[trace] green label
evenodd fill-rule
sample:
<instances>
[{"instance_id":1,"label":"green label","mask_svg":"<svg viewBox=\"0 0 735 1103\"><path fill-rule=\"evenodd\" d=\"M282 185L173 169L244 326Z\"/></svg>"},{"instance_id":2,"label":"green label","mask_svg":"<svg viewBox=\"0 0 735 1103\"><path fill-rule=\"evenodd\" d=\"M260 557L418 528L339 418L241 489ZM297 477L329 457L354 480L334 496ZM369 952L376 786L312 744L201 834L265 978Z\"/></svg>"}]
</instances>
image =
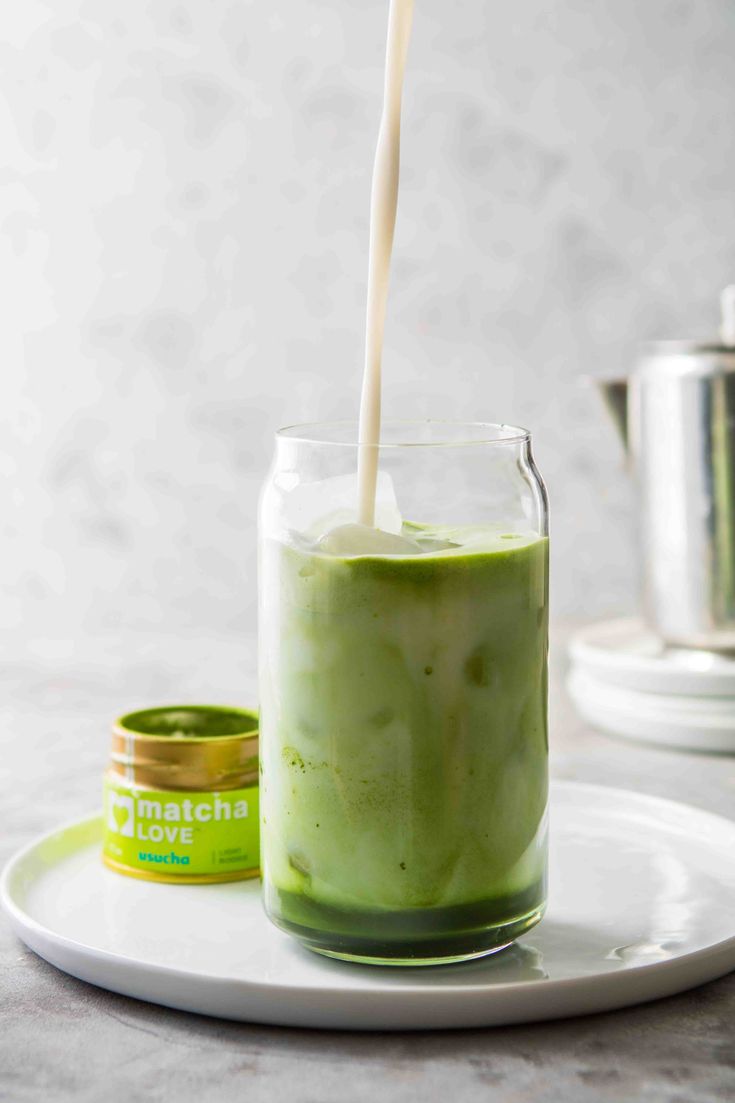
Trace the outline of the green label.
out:
<instances>
[{"instance_id":1,"label":"green label","mask_svg":"<svg viewBox=\"0 0 735 1103\"><path fill-rule=\"evenodd\" d=\"M158 791L137 787L117 777L113 780L107 777L104 786L104 855L115 862L147 873L181 877L233 873L257 868L259 863L259 820L258 786L212 793Z\"/></svg>"}]
</instances>

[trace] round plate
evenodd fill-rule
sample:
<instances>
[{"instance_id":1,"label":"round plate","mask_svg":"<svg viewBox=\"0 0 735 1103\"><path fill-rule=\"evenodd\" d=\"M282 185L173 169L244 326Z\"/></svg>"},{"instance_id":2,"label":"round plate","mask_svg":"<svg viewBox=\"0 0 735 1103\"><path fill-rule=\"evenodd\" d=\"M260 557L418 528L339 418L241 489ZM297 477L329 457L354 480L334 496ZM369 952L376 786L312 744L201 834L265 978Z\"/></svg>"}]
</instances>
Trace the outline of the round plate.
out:
<instances>
[{"instance_id":1,"label":"round plate","mask_svg":"<svg viewBox=\"0 0 735 1103\"><path fill-rule=\"evenodd\" d=\"M311 954L269 924L261 909L257 882L201 886L158 884L126 878L103 867L99 857L101 822L95 815L32 843L11 861L1 882L2 901L19 936L41 956L72 975L117 992L173 1007L227 1018L306 1027L385 1030L485 1026L597 1012L669 995L725 974L735 967L735 823L686 806L615 789L559 782L552 787L551 899L546 919L513 947L492 957L465 964L405 969L346 964Z\"/></svg>"},{"instance_id":2,"label":"round plate","mask_svg":"<svg viewBox=\"0 0 735 1103\"><path fill-rule=\"evenodd\" d=\"M700 650L669 648L637 619L620 619L592 625L577 633L570 644L570 654L577 668L607 683L645 692L678 695L705 696L735 696L735 659L722 654Z\"/></svg>"},{"instance_id":3,"label":"round plate","mask_svg":"<svg viewBox=\"0 0 735 1103\"><path fill-rule=\"evenodd\" d=\"M579 712L589 723L608 733L643 742L706 753L735 753L735 698L674 696L640 692L613 685L575 668L568 677L567 689Z\"/></svg>"}]
</instances>

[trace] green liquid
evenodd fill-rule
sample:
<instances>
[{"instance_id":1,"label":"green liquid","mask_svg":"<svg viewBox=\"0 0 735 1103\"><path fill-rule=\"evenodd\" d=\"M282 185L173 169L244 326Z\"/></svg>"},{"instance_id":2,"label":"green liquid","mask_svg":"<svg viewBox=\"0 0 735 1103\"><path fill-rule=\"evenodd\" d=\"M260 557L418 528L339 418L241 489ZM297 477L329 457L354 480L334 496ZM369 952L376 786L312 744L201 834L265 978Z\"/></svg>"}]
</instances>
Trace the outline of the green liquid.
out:
<instances>
[{"instance_id":1,"label":"green liquid","mask_svg":"<svg viewBox=\"0 0 735 1103\"><path fill-rule=\"evenodd\" d=\"M338 558L271 541L263 550L261 666L263 857L266 907L272 920L315 950L363 960L418 962L473 956L506 944L540 919L545 898L547 769L547 540L457 529L450 539L469 546L421 555Z\"/></svg>"}]
</instances>

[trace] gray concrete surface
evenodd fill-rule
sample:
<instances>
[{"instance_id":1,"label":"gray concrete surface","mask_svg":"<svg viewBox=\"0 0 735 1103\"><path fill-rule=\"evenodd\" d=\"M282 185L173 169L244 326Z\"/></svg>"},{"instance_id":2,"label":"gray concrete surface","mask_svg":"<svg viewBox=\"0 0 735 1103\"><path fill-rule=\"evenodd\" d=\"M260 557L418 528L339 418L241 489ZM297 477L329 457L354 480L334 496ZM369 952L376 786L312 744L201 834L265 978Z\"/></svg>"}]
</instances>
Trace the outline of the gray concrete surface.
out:
<instances>
[{"instance_id":1,"label":"gray concrete surface","mask_svg":"<svg viewBox=\"0 0 735 1103\"><path fill-rule=\"evenodd\" d=\"M452 1099L453 1103L582 1103L723 1103L735 1097L735 974L681 996L610 1014L545 1024L460 1032L379 1035L315 1032L228 1023L167 1010L101 991L66 976L28 952L11 934L4 919L0 921L0 1102L8 1103L235 1103L282 1103L411 1103ZM92 639L82 648L46 639L0 665L0 824L0 860L37 834L98 804L110 720L124 708L179 699L254 702L253 645L242 637ZM564 693L561 678L567 629L554 632L552 691L553 774L678 798L729 816L735 815L735 760L640 748L613 741L586 729L575 716Z\"/></svg>"}]
</instances>

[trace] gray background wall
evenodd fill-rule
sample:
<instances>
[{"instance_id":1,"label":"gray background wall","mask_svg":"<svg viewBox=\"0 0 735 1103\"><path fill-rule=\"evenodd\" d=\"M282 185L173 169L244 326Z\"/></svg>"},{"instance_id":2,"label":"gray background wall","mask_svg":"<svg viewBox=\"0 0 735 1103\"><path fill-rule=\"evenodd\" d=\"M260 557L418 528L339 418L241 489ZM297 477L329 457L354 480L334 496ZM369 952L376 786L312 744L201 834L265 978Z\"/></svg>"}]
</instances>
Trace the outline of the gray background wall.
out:
<instances>
[{"instance_id":1,"label":"gray background wall","mask_svg":"<svg viewBox=\"0 0 735 1103\"><path fill-rule=\"evenodd\" d=\"M369 178L379 112L387 0L178 0L25 2L0 13L3 320L2 324L3 622L8 629L47 638L168 629L202 635L249 629L254 609L255 502L277 424L355 414L361 368ZM712 333L717 322L716 295L735 276L733 108L735 104L735 8L730 0L520 0L509 5L477 0L417 0L405 104L403 176L385 360L385 412L516 421L531 427L553 504L555 613L590 617L633 605L635 585L632 503L614 434L580 376L626 369L638 339Z\"/></svg>"}]
</instances>

